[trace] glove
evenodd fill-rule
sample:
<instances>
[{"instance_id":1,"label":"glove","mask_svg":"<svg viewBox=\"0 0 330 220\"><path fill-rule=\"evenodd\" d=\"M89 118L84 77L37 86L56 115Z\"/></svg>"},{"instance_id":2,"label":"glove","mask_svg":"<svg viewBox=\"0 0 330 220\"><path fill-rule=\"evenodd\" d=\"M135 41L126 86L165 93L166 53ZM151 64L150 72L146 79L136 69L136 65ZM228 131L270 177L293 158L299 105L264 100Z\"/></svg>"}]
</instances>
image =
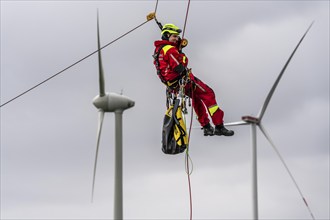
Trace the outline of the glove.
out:
<instances>
[{"instance_id":1,"label":"glove","mask_svg":"<svg viewBox=\"0 0 330 220\"><path fill-rule=\"evenodd\" d=\"M181 48L183 48L187 46L188 44L188 40L184 38L181 40L180 39L180 44Z\"/></svg>"},{"instance_id":2,"label":"glove","mask_svg":"<svg viewBox=\"0 0 330 220\"><path fill-rule=\"evenodd\" d=\"M182 49L188 45L188 40L184 38L182 39L179 37L177 46L180 53L182 53Z\"/></svg>"},{"instance_id":3,"label":"glove","mask_svg":"<svg viewBox=\"0 0 330 220\"><path fill-rule=\"evenodd\" d=\"M173 70L174 72L178 73L181 77L181 78L186 75L187 75L187 68L182 64L180 64L176 66Z\"/></svg>"}]
</instances>

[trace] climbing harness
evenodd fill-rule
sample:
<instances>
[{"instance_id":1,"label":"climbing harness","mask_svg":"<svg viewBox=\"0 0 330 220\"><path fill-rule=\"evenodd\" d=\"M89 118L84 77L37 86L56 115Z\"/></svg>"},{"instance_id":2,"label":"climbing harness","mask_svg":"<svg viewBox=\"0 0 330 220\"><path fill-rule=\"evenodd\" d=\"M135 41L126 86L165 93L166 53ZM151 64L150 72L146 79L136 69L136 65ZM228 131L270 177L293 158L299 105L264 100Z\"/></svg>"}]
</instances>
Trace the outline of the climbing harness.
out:
<instances>
[{"instance_id":1,"label":"climbing harness","mask_svg":"<svg viewBox=\"0 0 330 220\"><path fill-rule=\"evenodd\" d=\"M173 89L177 88L178 84L178 78L176 78L172 80L165 80L165 79L161 73L159 59L160 59L159 56L162 49L166 46L167 46L165 43L163 46L162 44L156 52L156 48L155 51L153 55L155 65L157 70L157 74L163 84L164 84L172 89Z\"/></svg>"},{"instance_id":2,"label":"climbing harness","mask_svg":"<svg viewBox=\"0 0 330 220\"><path fill-rule=\"evenodd\" d=\"M160 55L161 51L165 48L164 47L170 46L168 47L173 47L171 46L166 44L162 44L158 49L155 49L154 54L151 56L154 58L154 62L157 72L157 74L163 84L164 84L168 87L174 90L178 88L180 79L180 76L171 80L165 80L165 79L161 73L160 64L159 60L162 59L163 59ZM188 71L186 70L185 70L186 72Z\"/></svg>"},{"instance_id":3,"label":"climbing harness","mask_svg":"<svg viewBox=\"0 0 330 220\"><path fill-rule=\"evenodd\" d=\"M162 151L166 154L175 154L182 153L188 148L189 144L188 137L188 133L186 129L186 122L184 116L187 112L187 105L186 103L188 99L184 91L188 81L188 77L184 77L178 81L179 89L172 89L167 86L166 93L166 104L167 108L168 108L164 117L162 135Z\"/></svg>"}]
</instances>

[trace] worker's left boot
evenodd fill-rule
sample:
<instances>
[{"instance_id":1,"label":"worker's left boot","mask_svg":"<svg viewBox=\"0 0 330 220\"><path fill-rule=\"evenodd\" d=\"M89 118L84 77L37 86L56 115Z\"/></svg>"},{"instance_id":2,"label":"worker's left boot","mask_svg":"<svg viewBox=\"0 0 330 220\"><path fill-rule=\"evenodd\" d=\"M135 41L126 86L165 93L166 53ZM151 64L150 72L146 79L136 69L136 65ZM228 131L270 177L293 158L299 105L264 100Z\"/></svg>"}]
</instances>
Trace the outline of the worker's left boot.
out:
<instances>
[{"instance_id":1,"label":"worker's left boot","mask_svg":"<svg viewBox=\"0 0 330 220\"><path fill-rule=\"evenodd\" d=\"M219 136L223 135L226 136L232 136L234 135L234 131L226 129L223 124L219 124L221 125L216 125L215 128L214 135L218 135Z\"/></svg>"}]
</instances>

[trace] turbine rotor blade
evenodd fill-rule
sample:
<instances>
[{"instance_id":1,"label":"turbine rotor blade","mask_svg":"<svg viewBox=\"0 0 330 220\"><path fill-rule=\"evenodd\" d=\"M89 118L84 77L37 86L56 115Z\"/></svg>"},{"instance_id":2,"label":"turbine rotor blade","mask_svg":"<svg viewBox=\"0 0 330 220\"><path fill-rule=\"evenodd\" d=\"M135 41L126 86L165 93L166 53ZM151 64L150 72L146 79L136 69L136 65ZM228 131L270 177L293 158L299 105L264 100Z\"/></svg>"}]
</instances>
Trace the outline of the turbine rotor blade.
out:
<instances>
[{"instance_id":1,"label":"turbine rotor blade","mask_svg":"<svg viewBox=\"0 0 330 220\"><path fill-rule=\"evenodd\" d=\"M273 94L282 76L291 60L295 53L298 48L308 32L312 26L314 22L315 21L313 21L308 28L300 40L295 48L287 61L281 71L275 82L267 96L265 101L259 113L257 119L258 117L261 121Z\"/></svg>"},{"instance_id":2,"label":"turbine rotor blade","mask_svg":"<svg viewBox=\"0 0 330 220\"><path fill-rule=\"evenodd\" d=\"M91 202L93 202L94 194L95 179L96 175L97 164L99 148L101 134L102 128L104 117L104 111L100 109L99 112L99 118L98 125L97 138L96 151L94 165L93 177L92 188Z\"/></svg>"},{"instance_id":3,"label":"turbine rotor blade","mask_svg":"<svg viewBox=\"0 0 330 220\"><path fill-rule=\"evenodd\" d=\"M261 131L269 142L278 156L288 173L294 184L304 202L304 203L308 210L313 220L314 219L315 219L313 214L307 203L307 201L303 195L301 190L293 176L286 163L278 150L268 134L265 129L260 122L258 126Z\"/></svg>"},{"instance_id":4,"label":"turbine rotor blade","mask_svg":"<svg viewBox=\"0 0 330 220\"><path fill-rule=\"evenodd\" d=\"M250 123L243 121L237 121L239 122L234 122L224 123L224 126L233 126L246 125Z\"/></svg>"},{"instance_id":5,"label":"turbine rotor blade","mask_svg":"<svg viewBox=\"0 0 330 220\"><path fill-rule=\"evenodd\" d=\"M100 41L99 26L99 15L97 12L97 31L98 49L98 55L99 73L99 92L101 97L105 95L105 89L104 74L102 62L101 51Z\"/></svg>"}]
</instances>

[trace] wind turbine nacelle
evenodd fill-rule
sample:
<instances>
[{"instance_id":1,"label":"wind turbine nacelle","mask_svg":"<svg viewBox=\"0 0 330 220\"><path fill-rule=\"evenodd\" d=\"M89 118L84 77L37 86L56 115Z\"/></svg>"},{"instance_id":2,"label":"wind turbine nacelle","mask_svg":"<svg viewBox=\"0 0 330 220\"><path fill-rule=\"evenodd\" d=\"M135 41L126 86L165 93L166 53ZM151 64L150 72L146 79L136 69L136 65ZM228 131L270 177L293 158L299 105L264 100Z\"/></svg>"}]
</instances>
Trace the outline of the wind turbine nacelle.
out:
<instances>
[{"instance_id":1,"label":"wind turbine nacelle","mask_svg":"<svg viewBox=\"0 0 330 220\"><path fill-rule=\"evenodd\" d=\"M105 112L110 112L123 111L134 106L135 104L136 103L126 96L117 94L115 93L107 93L103 96L99 96L101 95L96 96L93 100L93 103L96 108L101 109Z\"/></svg>"}]
</instances>

